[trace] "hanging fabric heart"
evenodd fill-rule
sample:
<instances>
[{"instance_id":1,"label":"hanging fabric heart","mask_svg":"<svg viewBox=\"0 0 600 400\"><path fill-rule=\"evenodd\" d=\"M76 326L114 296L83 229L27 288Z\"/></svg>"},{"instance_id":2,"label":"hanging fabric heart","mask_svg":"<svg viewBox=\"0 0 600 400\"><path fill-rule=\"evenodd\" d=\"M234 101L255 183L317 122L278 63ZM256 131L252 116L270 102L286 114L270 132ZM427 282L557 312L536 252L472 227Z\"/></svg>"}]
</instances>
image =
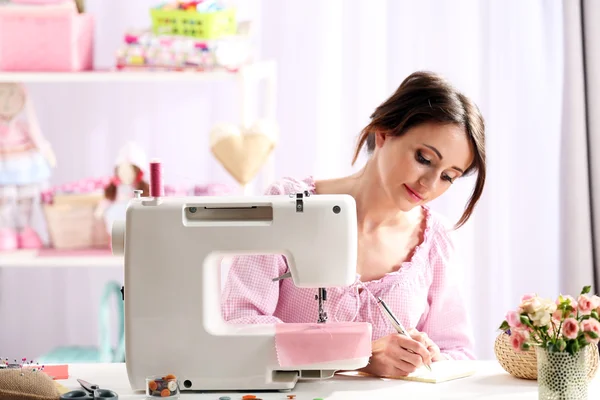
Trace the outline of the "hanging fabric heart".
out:
<instances>
[{"instance_id":1,"label":"hanging fabric heart","mask_svg":"<svg viewBox=\"0 0 600 400\"><path fill-rule=\"evenodd\" d=\"M252 181L263 166L276 145L278 134L277 126L273 121L265 120L259 120L248 129L244 130L233 124L219 124L213 127L210 134L210 145L213 155L236 181L243 186Z\"/></svg>"}]
</instances>

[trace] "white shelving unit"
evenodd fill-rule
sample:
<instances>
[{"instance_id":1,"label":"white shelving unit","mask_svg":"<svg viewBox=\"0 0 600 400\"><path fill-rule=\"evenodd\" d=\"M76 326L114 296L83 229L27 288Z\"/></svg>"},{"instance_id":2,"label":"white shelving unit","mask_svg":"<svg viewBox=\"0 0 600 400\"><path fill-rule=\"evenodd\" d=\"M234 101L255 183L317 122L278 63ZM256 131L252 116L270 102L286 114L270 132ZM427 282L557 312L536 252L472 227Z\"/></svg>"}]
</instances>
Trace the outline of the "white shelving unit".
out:
<instances>
[{"instance_id":1,"label":"white shelving unit","mask_svg":"<svg viewBox=\"0 0 600 400\"><path fill-rule=\"evenodd\" d=\"M259 61L242 67L236 71L230 71L221 70L210 72L180 71L162 71L106 70L75 72L6 72L0 71L0 81L35 83L46 82L69 83L83 82L91 83L151 81L158 82L183 81L188 82L217 81L240 78L244 80L267 79L271 85L275 85L275 63L271 61Z\"/></svg>"},{"instance_id":2,"label":"white shelving unit","mask_svg":"<svg viewBox=\"0 0 600 400\"><path fill-rule=\"evenodd\" d=\"M264 102L264 114L260 117L275 120L277 73L276 62L269 60L245 65L235 72L222 71L206 72L174 71L109 71L61 72L0 72L0 82L45 83L98 83L121 82L213 82L217 81L237 80L241 102L240 117L242 125L249 126L256 117L251 113L257 106L257 101L255 87L260 81L265 81L266 87ZM11 267L123 267L123 257L114 256L108 252L104 254L71 253L67 255L59 251L55 252L41 251L23 251L0 252L0 268ZM273 157L270 158L261 171L264 181L271 182L274 178L274 168Z\"/></svg>"},{"instance_id":3,"label":"white shelving unit","mask_svg":"<svg viewBox=\"0 0 600 400\"><path fill-rule=\"evenodd\" d=\"M110 252L82 252L79 254L73 252L66 254L59 251L54 252L50 252L31 250L17 250L19 251L0 252L0 268L12 268L17 267L21 268L38 267L48 267L52 268L73 267L81 268L100 267L112 267L123 268L123 256L113 256Z\"/></svg>"}]
</instances>

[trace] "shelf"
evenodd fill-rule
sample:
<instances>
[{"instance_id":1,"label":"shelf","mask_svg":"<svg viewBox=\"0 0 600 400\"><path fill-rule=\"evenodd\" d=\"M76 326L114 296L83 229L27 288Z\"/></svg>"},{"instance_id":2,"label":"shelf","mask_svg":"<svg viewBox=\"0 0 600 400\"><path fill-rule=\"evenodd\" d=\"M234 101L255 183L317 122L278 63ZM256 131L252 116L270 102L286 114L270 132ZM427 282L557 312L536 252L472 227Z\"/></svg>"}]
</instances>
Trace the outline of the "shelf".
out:
<instances>
[{"instance_id":1,"label":"shelf","mask_svg":"<svg viewBox=\"0 0 600 400\"><path fill-rule=\"evenodd\" d=\"M108 250L101 249L95 250L74 250L68 251L62 250L44 249L42 250L21 250L5 252L0 252L0 268L6 268L17 267L21 268L38 267L60 268L67 267L90 268L99 267L103 268L110 267L114 267L123 268L123 256L115 256ZM233 256L224 256L221 262L226 265L231 264Z\"/></svg>"},{"instance_id":2,"label":"shelf","mask_svg":"<svg viewBox=\"0 0 600 400\"><path fill-rule=\"evenodd\" d=\"M95 83L118 82L148 82L152 81L157 82L186 81L205 81L226 80L236 75L236 72L165 72L131 71L122 72L116 71L89 71L86 72L0 72L0 81L21 82L33 83L38 82L47 82L76 83L86 82Z\"/></svg>"},{"instance_id":3,"label":"shelf","mask_svg":"<svg viewBox=\"0 0 600 400\"><path fill-rule=\"evenodd\" d=\"M273 61L263 61L245 65L237 71L227 71L223 70L207 72L189 71L153 71L141 70L137 71L133 70L119 71L114 70L73 72L6 72L0 71L0 82L24 82L28 83L45 82L76 83L86 82L95 83L118 82L168 82L179 81L183 82L196 81L219 81L231 79L238 76L243 73L253 71L264 71L269 74L272 70L273 66Z\"/></svg>"},{"instance_id":4,"label":"shelf","mask_svg":"<svg viewBox=\"0 0 600 400\"><path fill-rule=\"evenodd\" d=\"M109 250L91 250L71 251L49 250L22 250L6 252L0 252L0 268L13 267L80 267L84 268L95 267L123 267L123 257L119 256L114 256Z\"/></svg>"}]
</instances>

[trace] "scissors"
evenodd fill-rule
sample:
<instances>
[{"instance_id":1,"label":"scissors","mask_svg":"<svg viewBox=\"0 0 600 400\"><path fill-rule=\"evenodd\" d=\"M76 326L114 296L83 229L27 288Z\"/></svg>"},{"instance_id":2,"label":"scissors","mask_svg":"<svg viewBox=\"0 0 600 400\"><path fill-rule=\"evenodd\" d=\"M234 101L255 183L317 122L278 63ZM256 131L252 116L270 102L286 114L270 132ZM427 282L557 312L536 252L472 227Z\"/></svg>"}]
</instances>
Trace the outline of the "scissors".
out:
<instances>
[{"instance_id":1,"label":"scissors","mask_svg":"<svg viewBox=\"0 0 600 400\"><path fill-rule=\"evenodd\" d=\"M92 384L80 379L76 379L80 384L84 390L78 389L68 392L60 396L60 400L79 399L91 399L95 400L110 399L114 399L118 400L118 394L112 390L104 389L100 389L98 385Z\"/></svg>"}]
</instances>

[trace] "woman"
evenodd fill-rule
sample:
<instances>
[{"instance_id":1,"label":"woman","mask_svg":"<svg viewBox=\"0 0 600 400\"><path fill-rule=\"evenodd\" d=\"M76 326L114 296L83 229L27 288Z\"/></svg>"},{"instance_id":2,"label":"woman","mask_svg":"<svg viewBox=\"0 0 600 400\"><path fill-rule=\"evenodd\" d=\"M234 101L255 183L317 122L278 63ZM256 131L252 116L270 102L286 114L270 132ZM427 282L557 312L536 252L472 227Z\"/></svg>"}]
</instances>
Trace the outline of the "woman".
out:
<instances>
[{"instance_id":1,"label":"woman","mask_svg":"<svg viewBox=\"0 0 600 400\"><path fill-rule=\"evenodd\" d=\"M447 359L473 359L473 342L470 325L457 279L455 256L450 227L426 205L445 193L457 179L477 172L476 186L456 227L462 226L470 217L483 191L486 172L485 157L484 120L476 105L439 76L425 72L416 72L406 78L394 94L376 109L368 126L362 131L353 161L365 145L371 157L360 171L352 175L335 179L316 181L310 177L303 179L286 178L272 185L266 194L281 195L307 190L313 194L349 194L356 200L358 223L358 253L357 282L349 288L329 288L327 302L330 318L339 321L368 321L373 327L372 355L369 364L363 371L378 376L406 376L426 363ZM270 278L283 275L287 269L285 258L280 255L238 257L232 264L223 294L223 318L231 323L314 322L314 291L296 288L289 279L273 283ZM397 334L379 310L370 293L383 299L406 327L410 327L412 340Z\"/></svg>"}]
</instances>

